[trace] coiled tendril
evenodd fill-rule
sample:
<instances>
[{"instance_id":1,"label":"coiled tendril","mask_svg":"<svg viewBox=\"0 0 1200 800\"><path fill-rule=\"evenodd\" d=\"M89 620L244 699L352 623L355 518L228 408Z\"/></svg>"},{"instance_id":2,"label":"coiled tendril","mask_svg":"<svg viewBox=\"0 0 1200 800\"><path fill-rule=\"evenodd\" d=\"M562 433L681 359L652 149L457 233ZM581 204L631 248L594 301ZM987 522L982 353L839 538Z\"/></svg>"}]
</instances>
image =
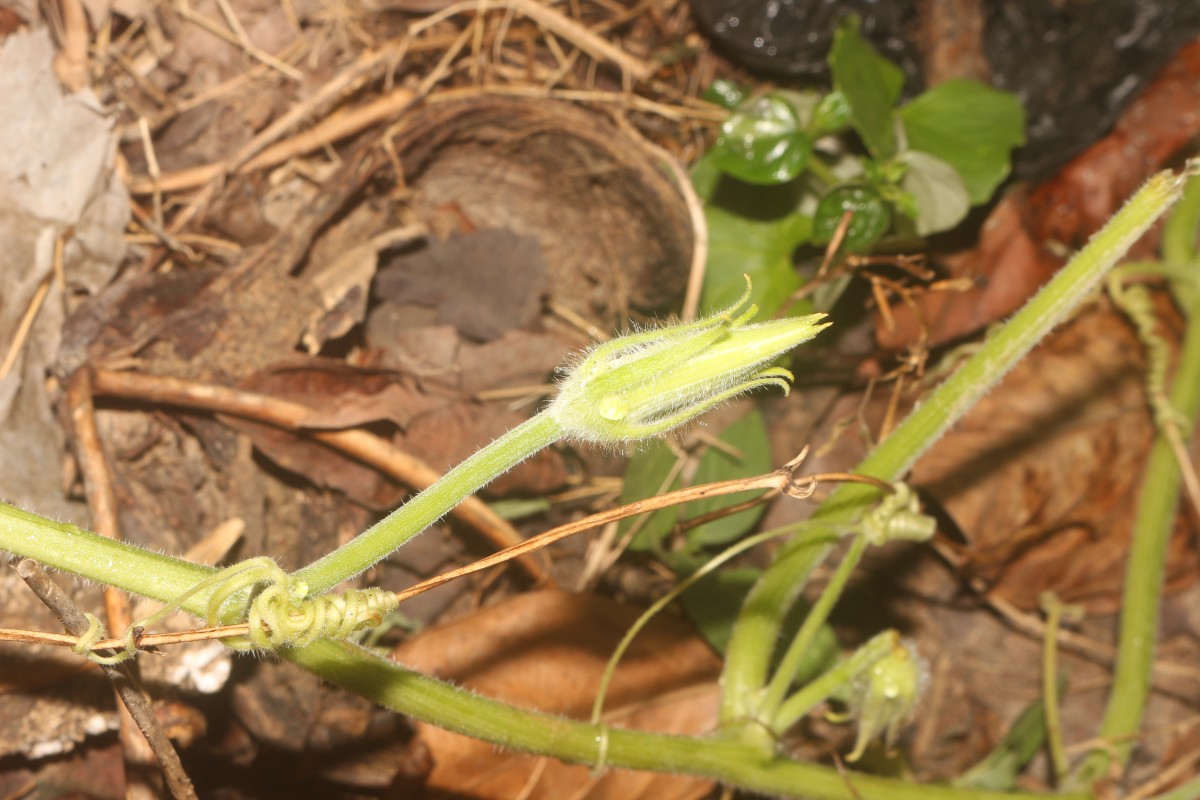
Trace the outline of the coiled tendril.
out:
<instances>
[{"instance_id":1,"label":"coiled tendril","mask_svg":"<svg viewBox=\"0 0 1200 800\"><path fill-rule=\"evenodd\" d=\"M229 567L196 584L149 617L136 621L124 634L125 647L114 655L106 656L92 650L93 645L103 637L103 628L95 615L87 614L90 626L72 650L100 664L115 664L132 657L137 651L136 634L180 608L190 598L201 591L214 587L206 607L206 623L212 627L246 621L248 634L221 639L226 645L238 650L261 649L272 650L287 646L303 647L322 637L344 639L365 628L379 625L385 616L399 606L395 594L375 587L307 598L308 588L304 581L294 579L269 557L256 557ZM237 601L232 608L225 608L230 601Z\"/></svg>"}]
</instances>

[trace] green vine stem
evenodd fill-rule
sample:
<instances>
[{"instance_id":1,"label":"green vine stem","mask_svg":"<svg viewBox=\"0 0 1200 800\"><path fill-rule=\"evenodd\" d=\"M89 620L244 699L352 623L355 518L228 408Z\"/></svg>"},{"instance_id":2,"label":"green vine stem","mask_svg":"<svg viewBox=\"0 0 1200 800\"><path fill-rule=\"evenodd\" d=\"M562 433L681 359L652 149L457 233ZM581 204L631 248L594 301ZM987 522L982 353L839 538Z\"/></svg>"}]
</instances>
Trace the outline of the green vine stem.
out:
<instances>
[{"instance_id":1,"label":"green vine stem","mask_svg":"<svg viewBox=\"0 0 1200 800\"><path fill-rule=\"evenodd\" d=\"M146 550L128 543L109 539L71 524L53 521L0 501L0 549L37 561L46 566L160 601L169 602L216 573L216 569ZM184 608L197 616L204 617L204 601L185 604Z\"/></svg>"},{"instance_id":2,"label":"green vine stem","mask_svg":"<svg viewBox=\"0 0 1200 800\"><path fill-rule=\"evenodd\" d=\"M381 659L349 643L322 640L302 648L282 648L275 652L326 679L404 715L503 746L577 762L705 776L763 793L847 800L857 797L882 800L1037 800L1045 795L965 791L855 775L850 780L833 768L795 762L772 754L774 750L726 738L693 738L613 729L516 708L472 694ZM27 550L29 556L98 581L135 585L137 593L168 602L216 571L157 554L0 504L0 532L5 548ZM209 593L196 593L181 605L184 610L203 617ZM1076 794L1066 800L1082 800L1088 795Z\"/></svg>"},{"instance_id":3,"label":"green vine stem","mask_svg":"<svg viewBox=\"0 0 1200 800\"><path fill-rule=\"evenodd\" d=\"M1128 763L1145 710L1149 689L1164 576L1166 551L1172 533L1180 493L1181 473L1167 432L1160 429L1150 453L1134 525L1122 600L1118 653L1112 690L1099 737L1109 745L1091 751L1074 773L1072 785L1086 785L1107 775L1114 764L1123 767ZM1188 292L1192 305L1184 309L1188 323L1169 402L1182 419L1193 421L1200 417L1200 293ZM1176 237L1171 256L1195 262L1194 240L1200 215L1200 181L1193 180L1188 192L1192 199L1168 226L1164 250L1173 230ZM1174 220L1184 216L1190 228L1184 253L1182 226Z\"/></svg>"},{"instance_id":4,"label":"green vine stem","mask_svg":"<svg viewBox=\"0 0 1200 800\"><path fill-rule=\"evenodd\" d=\"M541 412L510 431L456 466L436 482L344 545L296 572L294 577L307 583L309 594L319 594L329 591L340 582L361 572L390 554L417 535L464 499L534 453L553 444L562 437L562 429L554 418Z\"/></svg>"},{"instance_id":5,"label":"green vine stem","mask_svg":"<svg viewBox=\"0 0 1200 800\"><path fill-rule=\"evenodd\" d=\"M792 686L797 672L818 632L824 624L862 558L869 544L867 536L861 533L855 536L834 573L809 611L796 635L790 643L773 675L769 681L756 714L766 715L770 720L770 728L777 736L787 731L778 717L780 707Z\"/></svg>"},{"instance_id":6,"label":"green vine stem","mask_svg":"<svg viewBox=\"0 0 1200 800\"><path fill-rule=\"evenodd\" d=\"M830 800L1044 800L1047 795L965 790L841 772L834 768L797 762L774 754L772 749L725 737L699 738L640 732L575 721L513 707L471 694L374 656L346 642L321 641L304 648L279 651L283 656L320 676L402 714L505 747L551 756L570 762L703 776L763 794ZM1055 800L1085 800L1086 794L1055 795Z\"/></svg>"},{"instance_id":7,"label":"green vine stem","mask_svg":"<svg viewBox=\"0 0 1200 800\"><path fill-rule=\"evenodd\" d=\"M972 358L947 379L857 466L857 472L890 482L902 479L914 462L1010 370L1027 352L1088 297L1107 271L1126 253L1131 245L1178 199L1188 176L1200 170L1200 164L1192 161L1182 175L1165 172L1154 175L1096 235L1008 323L989 337ZM796 585L829 553L829 546L815 547L805 545L784 547L775 563L753 588L736 623L726 654L722 715L725 720L750 717L766 679L769 662L786 614L797 593ZM830 524L849 526L879 492L858 484L843 484L814 512L814 518Z\"/></svg>"},{"instance_id":8,"label":"green vine stem","mask_svg":"<svg viewBox=\"0 0 1200 800\"><path fill-rule=\"evenodd\" d=\"M787 535L794 535L815 541L821 538L830 539L830 535L815 525L803 523L798 534L793 526L787 526L748 537L730 546L707 562L648 607L628 629L610 657L602 676L593 705L591 722L600 723L608 689L619 662L640 631L656 616L703 578L733 558L767 541Z\"/></svg>"}]
</instances>

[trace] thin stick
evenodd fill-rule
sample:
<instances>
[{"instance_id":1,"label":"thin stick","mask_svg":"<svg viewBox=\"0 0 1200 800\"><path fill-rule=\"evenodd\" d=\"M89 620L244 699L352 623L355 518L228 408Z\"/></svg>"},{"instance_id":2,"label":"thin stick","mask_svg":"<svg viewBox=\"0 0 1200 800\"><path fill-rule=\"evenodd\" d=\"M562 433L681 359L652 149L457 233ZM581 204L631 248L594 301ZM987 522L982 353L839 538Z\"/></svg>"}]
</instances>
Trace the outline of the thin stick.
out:
<instances>
[{"instance_id":1,"label":"thin stick","mask_svg":"<svg viewBox=\"0 0 1200 800\"><path fill-rule=\"evenodd\" d=\"M694 320L698 312L707 264L709 239L706 219L703 206L690 179L673 154L649 140L622 116L618 116L618 125L649 153L661 161L671 173L688 212L692 230L692 255L687 286L681 314L682 322Z\"/></svg>"},{"instance_id":2,"label":"thin stick","mask_svg":"<svg viewBox=\"0 0 1200 800\"><path fill-rule=\"evenodd\" d=\"M88 506L96 533L117 541L122 538L116 500L106 459L95 419L89 371L85 368L76 371L68 382L67 397L75 443L76 456L83 477ZM162 788L152 774L146 774L145 767L154 760L162 761L154 746L142 732L145 724L133 718L131 709L126 702L120 715L120 738L125 757L127 789L131 795L156 796ZM127 594L107 585L102 592L109 630L123 631L132 624L131 602ZM123 699L119 686L114 683L114 688Z\"/></svg>"},{"instance_id":3,"label":"thin stick","mask_svg":"<svg viewBox=\"0 0 1200 800\"><path fill-rule=\"evenodd\" d=\"M89 37L87 17L82 2L78 0L64 0L61 4L61 14L59 34L61 38L61 49L54 61L54 69L59 80L70 92L80 91L91 84L88 66L88 49Z\"/></svg>"},{"instance_id":4,"label":"thin stick","mask_svg":"<svg viewBox=\"0 0 1200 800\"><path fill-rule=\"evenodd\" d=\"M639 80L648 80L657 69L655 65L630 55L576 21L545 5L529 0L492 0L487 4L491 8L509 8L535 22L556 35L568 41L594 58L614 63L625 73ZM414 24L409 31L414 35L458 14L477 11L478 0L467 0L455 4Z\"/></svg>"},{"instance_id":5,"label":"thin stick","mask_svg":"<svg viewBox=\"0 0 1200 800\"><path fill-rule=\"evenodd\" d=\"M172 795L179 800L189 800L198 796L171 742L159 725L152 708L128 664L99 665L112 684L132 719L145 737L161 769ZM89 624L84 614L36 562L30 559L22 559L16 566L17 573L35 594L61 621L65 629L77 639L88 630Z\"/></svg>"},{"instance_id":6,"label":"thin stick","mask_svg":"<svg viewBox=\"0 0 1200 800\"><path fill-rule=\"evenodd\" d=\"M515 84L511 85L493 85L482 88L470 87L448 88L429 98L428 103L454 102L464 98L485 95L500 95L541 98L551 98L582 102L613 103L633 110L652 113L672 121L683 121L689 119L719 123L728 113L723 111L719 113L708 108L697 108L679 105L671 105L646 98L636 94L632 95L620 92L591 89L557 89L547 91L544 87ZM503 74L507 71L497 67L497 72Z\"/></svg>"},{"instance_id":7,"label":"thin stick","mask_svg":"<svg viewBox=\"0 0 1200 800\"><path fill-rule=\"evenodd\" d=\"M276 166L293 158L316 150L395 116L410 107L416 101L416 95L410 90L398 88L368 104L331 115L307 130L264 150L231 171L237 174L243 174ZM129 183L129 191L134 194L147 194L157 190L164 192L177 191L205 185L230 171L230 161L221 161L166 174L156 181L147 177L135 177Z\"/></svg>"},{"instance_id":8,"label":"thin stick","mask_svg":"<svg viewBox=\"0 0 1200 800\"><path fill-rule=\"evenodd\" d=\"M0 369L0 380L6 377L13 367L28 337L30 331L38 313L49 291L53 275L47 274L37 288L19 323Z\"/></svg>"},{"instance_id":9,"label":"thin stick","mask_svg":"<svg viewBox=\"0 0 1200 800\"><path fill-rule=\"evenodd\" d=\"M307 406L252 392L173 378L103 370L97 370L93 376L96 393L147 402L155 402L227 413L264 422L289 430L302 430L314 411ZM384 439L362 430L317 431L304 430L312 438L360 460L417 489L427 488L442 476L420 460L396 447ZM450 512L498 547L507 547L524 540L521 534L476 497L469 497ZM536 581L553 584L544 566L535 559L524 558L518 563Z\"/></svg>"},{"instance_id":10,"label":"thin stick","mask_svg":"<svg viewBox=\"0 0 1200 800\"><path fill-rule=\"evenodd\" d=\"M148 121L145 116L138 116L138 127L144 153L146 158L148 173L155 186L152 196L153 219L155 227L161 230L164 226L161 181L161 170L158 162Z\"/></svg>"}]
</instances>

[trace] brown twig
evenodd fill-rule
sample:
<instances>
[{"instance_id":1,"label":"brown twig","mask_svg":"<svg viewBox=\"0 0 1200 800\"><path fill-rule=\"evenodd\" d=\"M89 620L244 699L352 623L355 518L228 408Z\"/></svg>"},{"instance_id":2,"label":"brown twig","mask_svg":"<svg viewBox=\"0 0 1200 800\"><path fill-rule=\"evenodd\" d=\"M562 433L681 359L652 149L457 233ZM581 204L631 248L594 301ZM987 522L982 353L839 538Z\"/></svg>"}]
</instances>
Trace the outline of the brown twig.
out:
<instances>
[{"instance_id":1,"label":"brown twig","mask_svg":"<svg viewBox=\"0 0 1200 800\"><path fill-rule=\"evenodd\" d=\"M416 96L411 90L398 88L368 104L331 115L304 132L266 148L238 165L238 155L228 160L208 164L162 175L157 181L152 177L134 177L129 183L130 193L137 194L178 191L205 185L229 173L243 174L276 166L293 158L319 149L400 114L415 102Z\"/></svg>"},{"instance_id":2,"label":"brown twig","mask_svg":"<svg viewBox=\"0 0 1200 800\"><path fill-rule=\"evenodd\" d=\"M68 382L67 397L75 443L76 458L79 463L93 525L98 534L114 540L121 540L119 517L106 457L96 424L89 371L85 368L76 371ZM138 731L144 730L144 724L133 718L130 706L126 703L120 707L120 738L125 756L127 788L134 794L149 797L157 795L157 789L147 784L158 782L152 775L146 773L145 767L155 759L161 763L163 757L156 752L156 745ZM105 587L103 591L105 613L110 630L126 630L132 623L132 611L128 595L112 587ZM115 686L119 696L121 687Z\"/></svg>"},{"instance_id":3,"label":"brown twig","mask_svg":"<svg viewBox=\"0 0 1200 800\"><path fill-rule=\"evenodd\" d=\"M40 283L20 320L11 340L3 362L0 366L0 379L6 377L15 364L23 348L33 324L49 291L53 275L47 274Z\"/></svg>"},{"instance_id":4,"label":"brown twig","mask_svg":"<svg viewBox=\"0 0 1200 800\"><path fill-rule=\"evenodd\" d=\"M128 664L101 665L101 669L112 683L130 717L144 736L162 771L172 795L180 800L188 800L197 796L191 781L183 767L177 752L159 724L151 706ZM37 562L24 558L16 566L17 572L38 598L58 617L67 631L75 638L84 634L89 628L88 620L83 613L46 573Z\"/></svg>"},{"instance_id":5,"label":"brown twig","mask_svg":"<svg viewBox=\"0 0 1200 800\"><path fill-rule=\"evenodd\" d=\"M78 92L91 84L88 66L88 50L89 38L87 17L82 3L78 0L62 0L58 7L62 10L59 21L60 50L54 60L54 69L59 80L69 92Z\"/></svg>"},{"instance_id":6,"label":"brown twig","mask_svg":"<svg viewBox=\"0 0 1200 800\"><path fill-rule=\"evenodd\" d=\"M608 61L616 65L625 73L639 80L648 80L657 69L655 65L630 55L586 27L549 6L529 0L488 0L487 9L510 9L535 22L552 33L566 40L595 59ZM480 6L478 0L467 0L450 6L414 25L411 30L414 35L458 14L478 11Z\"/></svg>"},{"instance_id":7,"label":"brown twig","mask_svg":"<svg viewBox=\"0 0 1200 800\"><path fill-rule=\"evenodd\" d=\"M289 430L301 430L314 412L308 406L252 392L180 379L131 373L96 370L94 378L95 391L100 394L154 403L162 403L231 414L268 423ZM440 474L422 461L401 450L382 438L361 430L307 431L312 438L373 466L402 482L417 489L424 489L440 478ZM450 512L497 546L508 547L523 540L521 534L477 498L470 497ZM522 558L518 564L538 582L553 583L544 566L534 558Z\"/></svg>"}]
</instances>

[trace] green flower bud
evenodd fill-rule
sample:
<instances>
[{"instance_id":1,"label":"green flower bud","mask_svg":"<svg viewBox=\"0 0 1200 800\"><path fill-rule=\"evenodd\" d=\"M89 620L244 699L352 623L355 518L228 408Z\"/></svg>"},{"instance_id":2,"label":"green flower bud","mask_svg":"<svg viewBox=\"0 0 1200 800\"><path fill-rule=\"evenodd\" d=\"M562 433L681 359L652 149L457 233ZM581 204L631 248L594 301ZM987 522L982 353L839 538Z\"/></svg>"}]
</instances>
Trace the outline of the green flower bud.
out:
<instances>
[{"instance_id":1,"label":"green flower bud","mask_svg":"<svg viewBox=\"0 0 1200 800\"><path fill-rule=\"evenodd\" d=\"M860 758L871 741L882 735L887 748L893 748L904 725L909 721L924 683L923 665L911 643L902 642L887 656L872 666L859 685L852 712L858 719L858 733L854 749L847 757L847 761L855 761Z\"/></svg>"},{"instance_id":2,"label":"green flower bud","mask_svg":"<svg viewBox=\"0 0 1200 800\"><path fill-rule=\"evenodd\" d=\"M830 323L821 323L824 313L747 325L758 309L752 305L741 315L734 316L749 299L749 290L734 306L713 316L693 322L633 333L593 347L567 372L548 411L567 436L584 441L604 443L637 440L665 432L738 395L763 386L775 385L787 392L792 375L788 370L768 365L793 347L812 338Z\"/></svg>"}]
</instances>

